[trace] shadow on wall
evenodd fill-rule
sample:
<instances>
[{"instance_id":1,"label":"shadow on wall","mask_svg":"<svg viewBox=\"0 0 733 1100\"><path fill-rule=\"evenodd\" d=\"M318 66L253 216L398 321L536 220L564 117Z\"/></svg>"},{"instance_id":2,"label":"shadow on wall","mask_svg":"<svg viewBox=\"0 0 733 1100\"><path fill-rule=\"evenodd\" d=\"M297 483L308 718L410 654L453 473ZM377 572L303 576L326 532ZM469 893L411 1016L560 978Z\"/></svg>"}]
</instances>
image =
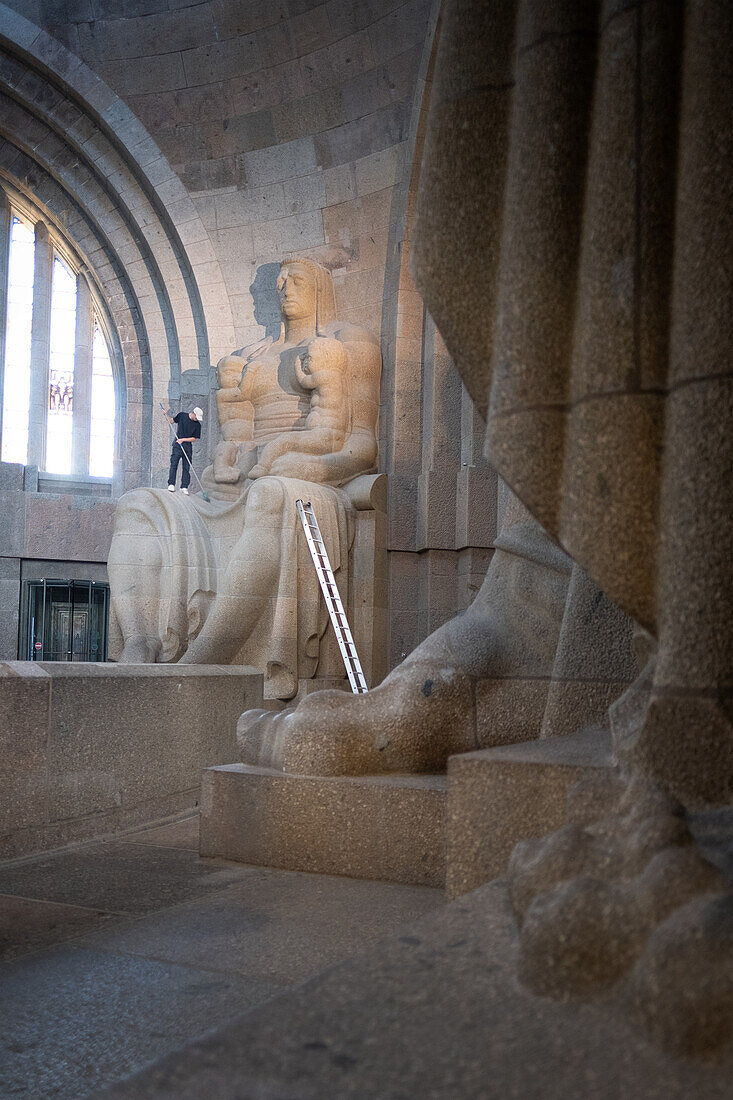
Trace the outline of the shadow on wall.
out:
<instances>
[{"instance_id":1,"label":"shadow on wall","mask_svg":"<svg viewBox=\"0 0 733 1100\"><path fill-rule=\"evenodd\" d=\"M280 263L271 262L261 265L257 270L255 278L250 287L254 305L254 318L256 323L265 327L267 337L275 340L279 339L281 324L281 308L276 284L280 271Z\"/></svg>"}]
</instances>

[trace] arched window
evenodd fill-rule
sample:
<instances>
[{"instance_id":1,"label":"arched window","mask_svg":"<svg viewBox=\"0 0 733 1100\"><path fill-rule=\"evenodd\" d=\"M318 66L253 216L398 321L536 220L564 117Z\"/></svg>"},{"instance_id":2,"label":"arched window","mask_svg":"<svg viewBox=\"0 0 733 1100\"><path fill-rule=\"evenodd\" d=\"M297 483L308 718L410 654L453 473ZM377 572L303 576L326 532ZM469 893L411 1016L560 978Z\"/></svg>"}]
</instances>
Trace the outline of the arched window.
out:
<instances>
[{"instance_id":1,"label":"arched window","mask_svg":"<svg viewBox=\"0 0 733 1100\"><path fill-rule=\"evenodd\" d=\"M4 350L0 358L0 395L3 400L0 421L0 455L2 461L38 466L40 472L72 480L113 479L115 468L118 409L108 323L99 294L67 240L21 197L11 197L6 208L4 240L0 240L0 261L6 264L0 283L7 288L0 303Z\"/></svg>"}]
</instances>

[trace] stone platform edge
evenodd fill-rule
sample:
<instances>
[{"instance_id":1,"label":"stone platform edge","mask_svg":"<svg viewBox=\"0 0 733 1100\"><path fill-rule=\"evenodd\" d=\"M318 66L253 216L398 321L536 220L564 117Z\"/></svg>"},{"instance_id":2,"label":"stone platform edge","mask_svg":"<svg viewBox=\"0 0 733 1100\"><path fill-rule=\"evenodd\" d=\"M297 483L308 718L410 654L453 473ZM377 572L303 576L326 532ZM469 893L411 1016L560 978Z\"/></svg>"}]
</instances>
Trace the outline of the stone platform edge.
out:
<instances>
[{"instance_id":1,"label":"stone platform edge","mask_svg":"<svg viewBox=\"0 0 733 1100\"><path fill-rule=\"evenodd\" d=\"M396 775L361 777L317 777L288 775L268 769L237 764L209 768L203 773L200 833L200 854L262 866L442 888L445 876L445 820L448 778L444 775Z\"/></svg>"},{"instance_id":2,"label":"stone platform edge","mask_svg":"<svg viewBox=\"0 0 733 1100\"><path fill-rule=\"evenodd\" d=\"M120 665L112 663L18 662L0 662L0 859L17 858L110 833L195 807L199 799L201 772L207 765L236 759L236 722L242 710L261 705L263 676L257 670L241 666Z\"/></svg>"}]
</instances>

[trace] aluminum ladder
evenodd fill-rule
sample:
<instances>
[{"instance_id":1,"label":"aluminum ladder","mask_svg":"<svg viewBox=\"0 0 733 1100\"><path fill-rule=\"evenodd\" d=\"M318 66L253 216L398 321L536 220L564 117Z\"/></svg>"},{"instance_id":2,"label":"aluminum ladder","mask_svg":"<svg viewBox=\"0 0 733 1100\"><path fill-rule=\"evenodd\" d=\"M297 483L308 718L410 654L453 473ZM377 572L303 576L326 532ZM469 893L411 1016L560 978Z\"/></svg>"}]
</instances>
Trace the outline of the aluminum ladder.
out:
<instances>
[{"instance_id":1,"label":"aluminum ladder","mask_svg":"<svg viewBox=\"0 0 733 1100\"><path fill-rule=\"evenodd\" d=\"M296 504L316 572L341 652L352 691L354 694L365 693L368 689L325 546L311 503L297 499Z\"/></svg>"}]
</instances>

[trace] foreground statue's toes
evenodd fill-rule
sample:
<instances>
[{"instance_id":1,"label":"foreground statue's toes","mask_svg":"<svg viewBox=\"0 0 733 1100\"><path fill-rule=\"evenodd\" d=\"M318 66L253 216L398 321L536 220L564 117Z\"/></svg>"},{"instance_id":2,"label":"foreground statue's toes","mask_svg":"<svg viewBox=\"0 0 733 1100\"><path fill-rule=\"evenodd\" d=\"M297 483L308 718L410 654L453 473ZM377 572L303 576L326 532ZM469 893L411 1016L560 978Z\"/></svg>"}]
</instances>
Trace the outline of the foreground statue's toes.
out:
<instances>
[{"instance_id":1,"label":"foreground statue's toes","mask_svg":"<svg viewBox=\"0 0 733 1100\"><path fill-rule=\"evenodd\" d=\"M354 746L345 744L343 737L324 728L321 709L323 699L315 706L305 707L303 702L297 707L290 707L278 712L256 709L245 711L237 722L237 742L241 761L249 765L276 769L292 774L331 775L349 772L348 762L353 756ZM357 698L338 691L322 691L310 696L309 700L329 695L336 696L339 702L348 704ZM349 711L345 708L340 715L340 723L346 731L351 728Z\"/></svg>"},{"instance_id":2,"label":"foreground statue's toes","mask_svg":"<svg viewBox=\"0 0 733 1100\"><path fill-rule=\"evenodd\" d=\"M294 707L278 713L245 711L238 724L238 741L243 761L254 765L275 768L291 774L331 776L443 771L449 754L476 748L473 724L470 680L462 672L425 662L396 670L381 685L366 694L354 695L334 690L315 691Z\"/></svg>"},{"instance_id":3,"label":"foreground statue's toes","mask_svg":"<svg viewBox=\"0 0 733 1100\"><path fill-rule=\"evenodd\" d=\"M259 708L244 711L237 722L236 738L241 761L246 764L264 767L281 767L279 763L281 752L277 726L275 719L280 718L283 713L291 713L294 708L288 708L287 712L274 712Z\"/></svg>"}]
</instances>

